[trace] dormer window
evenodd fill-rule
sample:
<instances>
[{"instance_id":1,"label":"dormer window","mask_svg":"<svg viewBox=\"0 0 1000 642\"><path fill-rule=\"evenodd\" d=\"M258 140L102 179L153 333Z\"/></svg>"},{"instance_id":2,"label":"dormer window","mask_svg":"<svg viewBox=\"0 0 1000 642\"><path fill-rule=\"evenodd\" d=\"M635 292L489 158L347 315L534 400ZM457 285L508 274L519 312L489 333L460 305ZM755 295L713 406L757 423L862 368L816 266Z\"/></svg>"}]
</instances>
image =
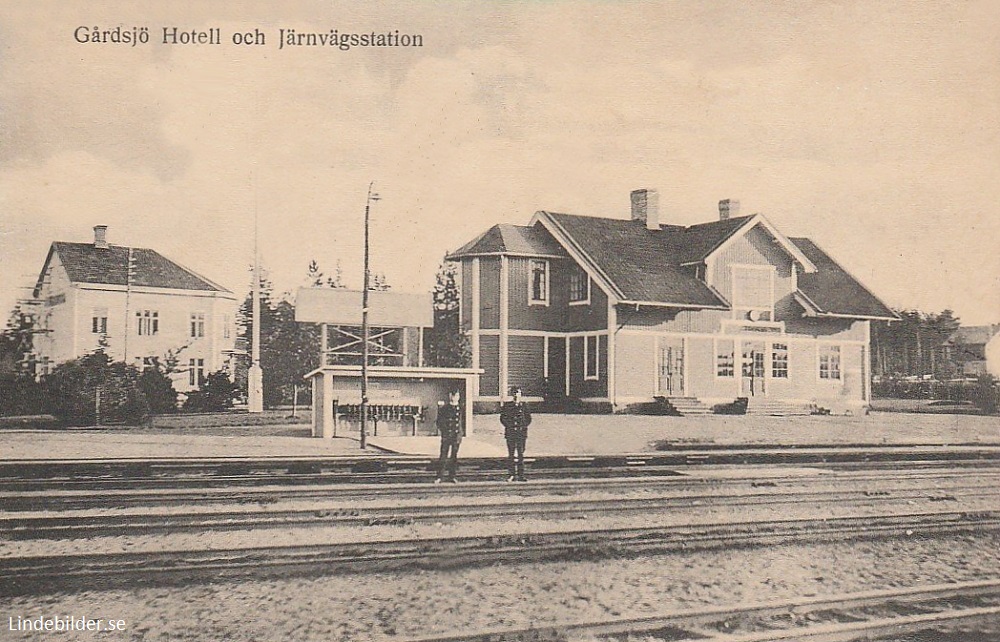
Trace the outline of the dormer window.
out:
<instances>
[{"instance_id":1,"label":"dormer window","mask_svg":"<svg viewBox=\"0 0 1000 642\"><path fill-rule=\"evenodd\" d=\"M532 260L530 271L530 282L529 303L536 305L548 305L549 301L549 273L548 269L549 265L547 260Z\"/></svg>"},{"instance_id":2,"label":"dormer window","mask_svg":"<svg viewBox=\"0 0 1000 642\"><path fill-rule=\"evenodd\" d=\"M570 304L586 304L590 302L590 279L588 274L577 264L573 264L569 277L569 300Z\"/></svg>"}]
</instances>

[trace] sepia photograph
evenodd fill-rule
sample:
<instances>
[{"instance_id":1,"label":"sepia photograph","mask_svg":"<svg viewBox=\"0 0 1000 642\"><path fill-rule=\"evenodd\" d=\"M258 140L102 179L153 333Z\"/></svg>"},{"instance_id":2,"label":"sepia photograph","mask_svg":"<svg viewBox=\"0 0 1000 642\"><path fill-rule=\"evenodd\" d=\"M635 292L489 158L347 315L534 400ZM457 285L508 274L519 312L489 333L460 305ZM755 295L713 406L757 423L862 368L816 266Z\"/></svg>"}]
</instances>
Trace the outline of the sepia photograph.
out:
<instances>
[{"instance_id":1,"label":"sepia photograph","mask_svg":"<svg viewBox=\"0 0 1000 642\"><path fill-rule=\"evenodd\" d=\"M0 640L435 642L994 642L1000 639L1000 7L998 0L774 0L380 0L163 0L0 3L0 535Z\"/></svg>"}]
</instances>

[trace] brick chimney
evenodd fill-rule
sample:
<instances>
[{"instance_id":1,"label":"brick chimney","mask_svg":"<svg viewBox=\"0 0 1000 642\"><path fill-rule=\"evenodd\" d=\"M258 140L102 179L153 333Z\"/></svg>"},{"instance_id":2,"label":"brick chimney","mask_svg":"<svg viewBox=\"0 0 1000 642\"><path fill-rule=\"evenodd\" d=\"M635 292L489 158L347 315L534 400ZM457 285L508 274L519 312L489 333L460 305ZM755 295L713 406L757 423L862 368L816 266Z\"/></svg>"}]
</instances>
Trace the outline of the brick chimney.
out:
<instances>
[{"instance_id":1,"label":"brick chimney","mask_svg":"<svg viewBox=\"0 0 1000 642\"><path fill-rule=\"evenodd\" d=\"M97 225L93 227L94 233L94 247L100 249L108 249L109 247L106 235L108 225Z\"/></svg>"},{"instance_id":2,"label":"brick chimney","mask_svg":"<svg viewBox=\"0 0 1000 642\"><path fill-rule=\"evenodd\" d=\"M653 230L660 230L658 204L658 194L656 190L646 189L639 189L631 191L631 219L636 220L643 221L648 229Z\"/></svg>"},{"instance_id":3,"label":"brick chimney","mask_svg":"<svg viewBox=\"0 0 1000 642\"><path fill-rule=\"evenodd\" d=\"M740 212L740 201L732 199L719 200L719 220L727 220L732 217L738 217Z\"/></svg>"}]
</instances>

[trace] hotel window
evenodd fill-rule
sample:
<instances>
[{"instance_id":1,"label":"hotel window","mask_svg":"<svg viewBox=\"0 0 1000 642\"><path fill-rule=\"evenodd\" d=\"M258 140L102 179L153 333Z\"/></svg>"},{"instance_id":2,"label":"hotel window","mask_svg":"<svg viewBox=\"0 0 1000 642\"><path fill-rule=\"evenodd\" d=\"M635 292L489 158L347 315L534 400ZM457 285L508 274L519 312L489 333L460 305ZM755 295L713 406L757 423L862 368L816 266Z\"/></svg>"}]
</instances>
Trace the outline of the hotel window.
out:
<instances>
[{"instance_id":1,"label":"hotel window","mask_svg":"<svg viewBox=\"0 0 1000 642\"><path fill-rule=\"evenodd\" d=\"M193 312L190 317L190 336L193 338L201 338L205 336L205 313L201 312Z\"/></svg>"},{"instance_id":2,"label":"hotel window","mask_svg":"<svg viewBox=\"0 0 1000 642\"><path fill-rule=\"evenodd\" d=\"M819 379L836 380L841 380L841 359L839 346L821 346L819 350Z\"/></svg>"},{"instance_id":3,"label":"hotel window","mask_svg":"<svg viewBox=\"0 0 1000 642\"><path fill-rule=\"evenodd\" d=\"M227 339L231 338L231 320L229 314L224 314L222 322L223 324L223 338Z\"/></svg>"},{"instance_id":4,"label":"hotel window","mask_svg":"<svg viewBox=\"0 0 1000 642\"><path fill-rule=\"evenodd\" d=\"M548 261L542 260L532 260L530 264L530 303L535 304L548 304Z\"/></svg>"},{"instance_id":5,"label":"hotel window","mask_svg":"<svg viewBox=\"0 0 1000 642\"><path fill-rule=\"evenodd\" d=\"M136 312L137 322L137 331L139 336L149 336L158 335L159 327L158 311L146 310L140 310Z\"/></svg>"},{"instance_id":6,"label":"hotel window","mask_svg":"<svg viewBox=\"0 0 1000 642\"><path fill-rule=\"evenodd\" d=\"M734 342L731 340L720 340L717 342L716 355L716 376L731 378L735 376Z\"/></svg>"},{"instance_id":7,"label":"hotel window","mask_svg":"<svg viewBox=\"0 0 1000 642\"><path fill-rule=\"evenodd\" d=\"M585 303L590 301L590 282L589 275L578 265L574 264L571 270L569 278L569 299L570 303Z\"/></svg>"},{"instance_id":8,"label":"hotel window","mask_svg":"<svg viewBox=\"0 0 1000 642\"><path fill-rule=\"evenodd\" d=\"M201 387L205 381L204 364L204 358L191 358L189 361L189 385Z\"/></svg>"},{"instance_id":9,"label":"hotel window","mask_svg":"<svg viewBox=\"0 0 1000 642\"><path fill-rule=\"evenodd\" d=\"M107 308L98 308L93 310L92 321L92 333L99 334L107 334L108 330L108 312Z\"/></svg>"},{"instance_id":10,"label":"hotel window","mask_svg":"<svg viewBox=\"0 0 1000 642\"><path fill-rule=\"evenodd\" d=\"M599 377L599 335L592 336L584 336L584 380L597 380Z\"/></svg>"},{"instance_id":11,"label":"hotel window","mask_svg":"<svg viewBox=\"0 0 1000 642\"><path fill-rule=\"evenodd\" d=\"M788 348L787 344L779 343L774 343L772 346L772 370L771 374L772 378L783 378L787 379L789 375L788 364Z\"/></svg>"},{"instance_id":12,"label":"hotel window","mask_svg":"<svg viewBox=\"0 0 1000 642\"><path fill-rule=\"evenodd\" d=\"M156 368L157 364L157 357L147 356L145 357L136 357L136 367L141 373L147 369L152 368Z\"/></svg>"}]
</instances>

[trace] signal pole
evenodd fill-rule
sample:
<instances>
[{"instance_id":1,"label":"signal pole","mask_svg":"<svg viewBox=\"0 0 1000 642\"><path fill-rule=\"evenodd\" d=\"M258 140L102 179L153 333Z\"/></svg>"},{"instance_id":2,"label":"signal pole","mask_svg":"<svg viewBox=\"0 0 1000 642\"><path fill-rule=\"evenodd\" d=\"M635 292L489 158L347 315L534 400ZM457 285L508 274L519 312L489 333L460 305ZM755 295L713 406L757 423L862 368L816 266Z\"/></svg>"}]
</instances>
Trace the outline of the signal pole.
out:
<instances>
[{"instance_id":1,"label":"signal pole","mask_svg":"<svg viewBox=\"0 0 1000 642\"><path fill-rule=\"evenodd\" d=\"M362 300L362 366L360 419L361 423L360 430L360 449L366 449L367 441L368 408L369 406L367 394L368 380L369 340L368 316L369 306L368 300L369 282L369 219L371 202L379 200L379 196L372 192L374 181L369 184L365 210L364 229L364 266Z\"/></svg>"}]
</instances>

